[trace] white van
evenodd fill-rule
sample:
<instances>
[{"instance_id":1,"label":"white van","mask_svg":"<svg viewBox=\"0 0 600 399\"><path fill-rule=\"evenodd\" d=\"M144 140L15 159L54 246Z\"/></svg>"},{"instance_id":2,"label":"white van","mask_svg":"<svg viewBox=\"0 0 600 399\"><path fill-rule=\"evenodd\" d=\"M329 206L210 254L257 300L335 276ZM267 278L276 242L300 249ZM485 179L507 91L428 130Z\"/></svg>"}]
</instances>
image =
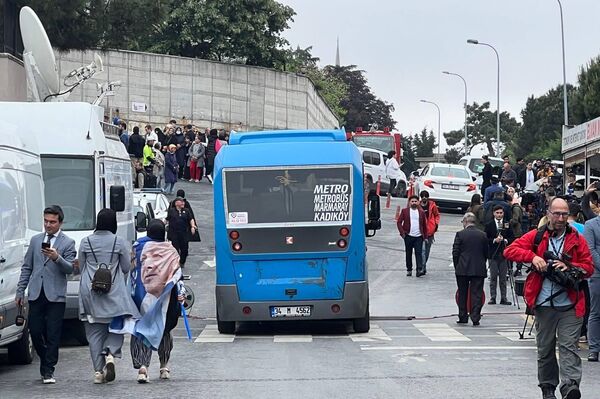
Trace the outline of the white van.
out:
<instances>
[{"instance_id":1,"label":"white van","mask_svg":"<svg viewBox=\"0 0 600 399\"><path fill-rule=\"evenodd\" d=\"M42 231L43 191L40 160L35 140L27 136L20 136L16 125L0 120L0 191L0 347L7 347L9 362L16 364L30 364L33 358L33 349L27 323L27 306L22 310L26 322L21 326L17 326L15 322L18 312L15 300L17 286L24 257L32 236Z\"/></svg>"},{"instance_id":2,"label":"white van","mask_svg":"<svg viewBox=\"0 0 600 399\"><path fill-rule=\"evenodd\" d=\"M471 176L476 178L475 182L476 182L478 190L479 191L481 190L481 186L483 182L482 178L479 174L483 169L483 162L481 156L478 157L474 156L464 156L459 160L458 164L461 165L466 166ZM494 175L498 175L498 174L502 169L504 163L503 158L489 157L489 161L492 167Z\"/></svg>"},{"instance_id":3,"label":"white van","mask_svg":"<svg viewBox=\"0 0 600 399\"><path fill-rule=\"evenodd\" d=\"M61 206L65 215L62 231L75 241L77 248L82 238L94 232L97 212L104 208L111 208L117 211L118 234L130 242L135 241L135 231L133 209L133 187L130 156L119 138L117 127L103 122L104 114L103 108L87 103L70 102L48 103L22 103L0 102L0 120L11 120L16 126L18 136L31 138L38 142L44 188L44 199L38 213L47 205L57 204ZM78 320L78 307L79 275L71 275L67 285L67 300L65 314L65 319ZM73 332L78 340L85 343L85 335L80 324L76 323L78 330Z\"/></svg>"},{"instance_id":4,"label":"white van","mask_svg":"<svg viewBox=\"0 0 600 399\"><path fill-rule=\"evenodd\" d=\"M380 193L383 194L387 193L390 184L390 180L386 175L385 169L386 171L387 154L384 152L370 148L358 147L361 153L362 157L366 182L369 186L369 188L374 188L380 176L381 178L381 182ZM401 197L405 197L407 188L407 179L405 174L400 170L396 178L397 184L394 195Z\"/></svg>"}]
</instances>

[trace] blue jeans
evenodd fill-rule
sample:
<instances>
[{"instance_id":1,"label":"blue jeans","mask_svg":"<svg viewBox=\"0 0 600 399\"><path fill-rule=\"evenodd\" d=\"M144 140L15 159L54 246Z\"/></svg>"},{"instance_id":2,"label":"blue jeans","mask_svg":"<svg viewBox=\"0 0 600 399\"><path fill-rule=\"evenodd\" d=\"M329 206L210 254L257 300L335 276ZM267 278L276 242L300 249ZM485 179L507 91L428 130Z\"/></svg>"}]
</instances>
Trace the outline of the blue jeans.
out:
<instances>
[{"instance_id":1,"label":"blue jeans","mask_svg":"<svg viewBox=\"0 0 600 399\"><path fill-rule=\"evenodd\" d=\"M431 247L434 241L434 240L433 236L423 241L422 250L423 272L426 272L426 268L428 259L430 254Z\"/></svg>"},{"instance_id":2,"label":"blue jeans","mask_svg":"<svg viewBox=\"0 0 600 399\"><path fill-rule=\"evenodd\" d=\"M590 313L588 323L588 336L589 350L592 352L600 352L600 278L595 278L588 280L590 293Z\"/></svg>"},{"instance_id":3,"label":"blue jeans","mask_svg":"<svg viewBox=\"0 0 600 399\"><path fill-rule=\"evenodd\" d=\"M172 194L173 192L174 187L175 183L165 183L165 188L164 188L167 192Z\"/></svg>"}]
</instances>

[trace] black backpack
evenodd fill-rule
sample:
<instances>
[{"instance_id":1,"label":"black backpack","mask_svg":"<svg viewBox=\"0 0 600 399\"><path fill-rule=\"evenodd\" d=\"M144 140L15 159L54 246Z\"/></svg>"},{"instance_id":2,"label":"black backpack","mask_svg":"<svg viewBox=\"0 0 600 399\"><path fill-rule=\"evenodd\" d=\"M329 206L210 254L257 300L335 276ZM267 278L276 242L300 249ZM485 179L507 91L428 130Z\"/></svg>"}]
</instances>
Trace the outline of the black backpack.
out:
<instances>
[{"instance_id":1,"label":"black backpack","mask_svg":"<svg viewBox=\"0 0 600 399\"><path fill-rule=\"evenodd\" d=\"M111 254L110 262L108 265L105 263L98 263L98 261L90 241L87 237L88 244L96 263L98 267L94 274L91 284L91 288L93 292L100 293L109 293L111 289L114 282L114 278L112 275L111 270L113 259L117 238L115 237ZM115 277L117 273L115 270Z\"/></svg>"}]
</instances>

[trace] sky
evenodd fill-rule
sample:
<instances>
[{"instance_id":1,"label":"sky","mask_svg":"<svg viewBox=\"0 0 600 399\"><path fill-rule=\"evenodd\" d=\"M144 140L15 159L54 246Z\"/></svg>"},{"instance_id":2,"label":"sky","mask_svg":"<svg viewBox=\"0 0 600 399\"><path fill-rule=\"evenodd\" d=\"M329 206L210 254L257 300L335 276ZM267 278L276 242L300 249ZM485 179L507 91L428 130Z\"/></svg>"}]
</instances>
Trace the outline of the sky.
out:
<instances>
[{"instance_id":1,"label":"sky","mask_svg":"<svg viewBox=\"0 0 600 399\"><path fill-rule=\"evenodd\" d=\"M462 129L464 122L464 86L460 78L441 74L444 70L460 74L466 79L468 90L468 103L490 101L492 111L497 109L497 59L492 49L485 46L466 44L468 38L494 45L500 56L500 108L519 120L528 96L540 96L563 81L560 15L558 0L278 0L294 9L297 14L284 36L292 46L311 47L313 55L320 58L320 66L335 64L336 38L340 40L340 57L342 66L353 64L365 71L369 84L376 96L395 105L396 129L404 134L420 132L425 126L437 135L438 114L434 105L421 103L420 98L436 102L441 110L441 132ZM600 0L562 0L564 20L567 83L576 83L579 69L600 53ZM442 149L447 147L442 136Z\"/></svg>"}]
</instances>

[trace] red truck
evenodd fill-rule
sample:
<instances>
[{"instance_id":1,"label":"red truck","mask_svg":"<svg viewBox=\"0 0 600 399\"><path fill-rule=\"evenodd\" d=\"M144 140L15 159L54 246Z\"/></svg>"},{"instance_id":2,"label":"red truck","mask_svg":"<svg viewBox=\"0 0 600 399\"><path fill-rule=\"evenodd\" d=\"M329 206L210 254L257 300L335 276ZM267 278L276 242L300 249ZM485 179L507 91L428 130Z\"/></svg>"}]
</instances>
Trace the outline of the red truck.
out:
<instances>
[{"instance_id":1,"label":"red truck","mask_svg":"<svg viewBox=\"0 0 600 399\"><path fill-rule=\"evenodd\" d=\"M363 131L362 127L357 127L355 132L348 132L347 135L348 140L352 140L357 146L375 149L387 153L392 150L396 151L396 158L399 164L402 164L401 159L401 134L397 132L390 132L390 129L386 127L383 131L373 130Z\"/></svg>"}]
</instances>

